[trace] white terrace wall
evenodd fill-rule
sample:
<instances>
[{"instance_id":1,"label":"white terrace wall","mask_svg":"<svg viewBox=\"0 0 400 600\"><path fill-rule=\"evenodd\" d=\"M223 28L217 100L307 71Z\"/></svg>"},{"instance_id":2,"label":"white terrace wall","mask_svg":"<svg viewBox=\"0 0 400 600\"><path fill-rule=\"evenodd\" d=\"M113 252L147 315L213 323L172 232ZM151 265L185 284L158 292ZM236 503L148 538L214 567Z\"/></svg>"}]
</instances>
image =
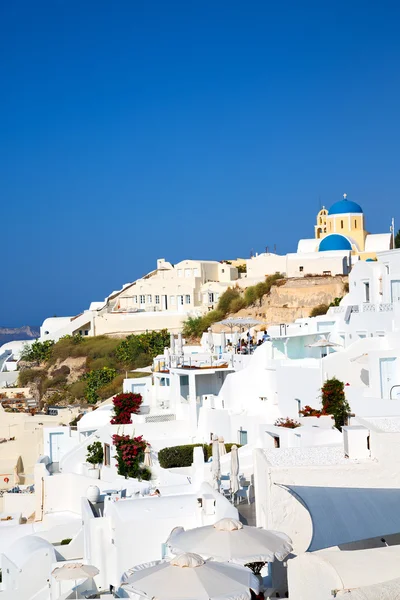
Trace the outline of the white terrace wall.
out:
<instances>
[{"instance_id":1,"label":"white terrace wall","mask_svg":"<svg viewBox=\"0 0 400 600\"><path fill-rule=\"evenodd\" d=\"M305 552L310 544L312 533L312 522L307 509L280 485L291 485L331 487L393 488L398 486L398 475L400 467L400 434L387 434L370 431L371 458L377 460L353 461L347 460L340 464L317 466L311 464L307 466L295 466L295 460L292 466L273 467L268 463L263 450L259 449L254 451L257 526L284 531L293 539L294 553Z\"/></svg>"}]
</instances>

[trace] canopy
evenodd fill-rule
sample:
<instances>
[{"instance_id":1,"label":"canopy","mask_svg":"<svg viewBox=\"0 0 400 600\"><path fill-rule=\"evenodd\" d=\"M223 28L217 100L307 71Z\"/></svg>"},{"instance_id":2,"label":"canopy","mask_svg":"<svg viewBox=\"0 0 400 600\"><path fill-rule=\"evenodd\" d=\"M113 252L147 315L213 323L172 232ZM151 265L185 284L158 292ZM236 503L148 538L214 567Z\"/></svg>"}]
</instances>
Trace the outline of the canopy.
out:
<instances>
[{"instance_id":1,"label":"canopy","mask_svg":"<svg viewBox=\"0 0 400 600\"><path fill-rule=\"evenodd\" d=\"M212 443L212 461L211 465L212 477L212 481L214 489L219 489L220 469L220 461L219 442L217 436L214 436Z\"/></svg>"},{"instance_id":2,"label":"canopy","mask_svg":"<svg viewBox=\"0 0 400 600\"><path fill-rule=\"evenodd\" d=\"M372 538L395 534L400 532L400 489L376 488L348 488L281 485L296 497L307 509L311 517L313 528L312 538L308 551L313 551Z\"/></svg>"},{"instance_id":3,"label":"canopy","mask_svg":"<svg viewBox=\"0 0 400 600\"><path fill-rule=\"evenodd\" d=\"M199 556L192 553L187 553L174 558L170 561L161 561L153 566L143 568L141 565L132 569L123 577L124 581L120 586L124 589L148 598L157 598L157 600L215 600L225 598L231 600L251 600L250 587L258 594L259 584L257 579L248 568L240 566L209 561L205 561Z\"/></svg>"},{"instance_id":4,"label":"canopy","mask_svg":"<svg viewBox=\"0 0 400 600\"><path fill-rule=\"evenodd\" d=\"M246 564L252 562L272 562L276 558L281 561L292 551L291 539L284 533L253 527L245 526L237 519L225 518L212 525L191 529L186 531L181 528L172 532L167 543L172 548L173 552L186 551L190 549L204 556L212 556L216 559L230 561L240 564Z\"/></svg>"},{"instance_id":5,"label":"canopy","mask_svg":"<svg viewBox=\"0 0 400 600\"><path fill-rule=\"evenodd\" d=\"M306 346L309 347L317 347L321 348L328 347L338 347L341 345L325 339L320 339L308 345Z\"/></svg>"},{"instance_id":6,"label":"canopy","mask_svg":"<svg viewBox=\"0 0 400 600\"><path fill-rule=\"evenodd\" d=\"M144 466L148 467L152 467L153 466L151 454L151 449L149 445L150 444L147 444L144 453Z\"/></svg>"},{"instance_id":7,"label":"canopy","mask_svg":"<svg viewBox=\"0 0 400 600\"><path fill-rule=\"evenodd\" d=\"M71 580L86 579L91 578L99 574L99 570L94 566L90 565L86 565L82 563L64 563L63 566L55 568L52 572L52 576L58 581Z\"/></svg>"},{"instance_id":8,"label":"canopy","mask_svg":"<svg viewBox=\"0 0 400 600\"><path fill-rule=\"evenodd\" d=\"M230 328L237 327L248 328L263 324L263 321L251 318L243 317L235 317L237 318L231 317L233 318L228 318L221 321L216 324L219 324L229 326Z\"/></svg>"},{"instance_id":9,"label":"canopy","mask_svg":"<svg viewBox=\"0 0 400 600\"><path fill-rule=\"evenodd\" d=\"M230 483L232 495L239 491L239 468L238 449L236 445L231 446L231 462Z\"/></svg>"}]
</instances>

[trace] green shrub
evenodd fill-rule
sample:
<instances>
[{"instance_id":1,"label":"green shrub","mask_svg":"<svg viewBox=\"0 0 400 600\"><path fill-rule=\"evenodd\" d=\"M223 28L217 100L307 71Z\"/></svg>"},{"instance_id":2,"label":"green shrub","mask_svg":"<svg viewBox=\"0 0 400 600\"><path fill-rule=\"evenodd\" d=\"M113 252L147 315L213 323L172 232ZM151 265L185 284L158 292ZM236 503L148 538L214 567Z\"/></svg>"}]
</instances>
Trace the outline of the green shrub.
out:
<instances>
[{"instance_id":1,"label":"green shrub","mask_svg":"<svg viewBox=\"0 0 400 600\"><path fill-rule=\"evenodd\" d=\"M94 370L90 371L84 375L82 379L86 382L85 393L85 397L89 404L95 404L99 399L98 390L102 387L109 383L115 378L117 374L116 370L108 367L103 367L102 369Z\"/></svg>"},{"instance_id":2,"label":"green shrub","mask_svg":"<svg viewBox=\"0 0 400 600\"><path fill-rule=\"evenodd\" d=\"M251 286L245 289L244 299L247 307L255 303L257 299L256 287L255 286Z\"/></svg>"},{"instance_id":3,"label":"green shrub","mask_svg":"<svg viewBox=\"0 0 400 600\"><path fill-rule=\"evenodd\" d=\"M87 446L87 451L86 462L93 465L99 465L103 463L104 456L102 442L96 441L91 444Z\"/></svg>"},{"instance_id":4,"label":"green shrub","mask_svg":"<svg viewBox=\"0 0 400 600\"><path fill-rule=\"evenodd\" d=\"M244 263L239 265L238 264L237 269L239 274L246 273L247 273L247 265Z\"/></svg>"},{"instance_id":5,"label":"green shrub","mask_svg":"<svg viewBox=\"0 0 400 600\"><path fill-rule=\"evenodd\" d=\"M32 382L38 379L44 379L46 376L46 371L41 369L29 369L24 369L19 372L18 381L18 385L21 387L26 387L28 383Z\"/></svg>"},{"instance_id":6,"label":"green shrub","mask_svg":"<svg viewBox=\"0 0 400 600\"><path fill-rule=\"evenodd\" d=\"M150 469L147 467L141 467L139 470L139 480L150 481L151 479L152 474Z\"/></svg>"},{"instance_id":7,"label":"green shrub","mask_svg":"<svg viewBox=\"0 0 400 600\"><path fill-rule=\"evenodd\" d=\"M164 352L165 347L169 347L170 343L170 335L165 328L161 331L152 331L137 335L129 335L126 339L119 343L115 350L115 354L118 360L125 365L139 368L146 365L142 363L146 361L148 365L151 364L154 357ZM138 359L142 364L137 365Z\"/></svg>"},{"instance_id":8,"label":"green shrub","mask_svg":"<svg viewBox=\"0 0 400 600\"><path fill-rule=\"evenodd\" d=\"M36 341L30 345L26 344L23 349L21 355L21 360L29 362L38 362L40 363L46 361L50 358L54 344L53 340L49 340L42 342Z\"/></svg>"},{"instance_id":9,"label":"green shrub","mask_svg":"<svg viewBox=\"0 0 400 600\"><path fill-rule=\"evenodd\" d=\"M222 312L224 316L230 312L231 312L231 306L232 302L240 298L241 296L240 290L237 288L229 288L220 296L217 307L217 310Z\"/></svg>"},{"instance_id":10,"label":"green shrub","mask_svg":"<svg viewBox=\"0 0 400 600\"><path fill-rule=\"evenodd\" d=\"M200 337L203 331L202 320L202 316L196 317L189 317L185 321L183 325L183 337L188 338Z\"/></svg>"},{"instance_id":11,"label":"green shrub","mask_svg":"<svg viewBox=\"0 0 400 600\"><path fill-rule=\"evenodd\" d=\"M191 444L189 445L184 445L164 448L158 452L158 459L161 467L167 469L181 467L188 467L192 465L193 461L193 449L196 447L202 447L205 463L212 455L212 444ZM233 443L225 443L226 452L230 452ZM235 444L239 449L240 445Z\"/></svg>"},{"instance_id":12,"label":"green shrub","mask_svg":"<svg viewBox=\"0 0 400 600\"><path fill-rule=\"evenodd\" d=\"M69 394L70 392L71 397L79 400L85 398L86 382L82 380L80 380L71 384L68 388Z\"/></svg>"},{"instance_id":13,"label":"green shrub","mask_svg":"<svg viewBox=\"0 0 400 600\"><path fill-rule=\"evenodd\" d=\"M316 306L311 310L310 315L310 317L314 317L324 315L326 314L329 308L330 307L326 304L321 304Z\"/></svg>"},{"instance_id":14,"label":"green shrub","mask_svg":"<svg viewBox=\"0 0 400 600\"><path fill-rule=\"evenodd\" d=\"M117 394L122 392L123 382L125 375L121 374L116 376L113 380L102 387L98 388L97 393L100 399L105 400Z\"/></svg>"},{"instance_id":15,"label":"green shrub","mask_svg":"<svg viewBox=\"0 0 400 600\"><path fill-rule=\"evenodd\" d=\"M236 313L246 307L246 305L245 301L242 297L238 297L231 302L230 307L230 312L232 313Z\"/></svg>"}]
</instances>

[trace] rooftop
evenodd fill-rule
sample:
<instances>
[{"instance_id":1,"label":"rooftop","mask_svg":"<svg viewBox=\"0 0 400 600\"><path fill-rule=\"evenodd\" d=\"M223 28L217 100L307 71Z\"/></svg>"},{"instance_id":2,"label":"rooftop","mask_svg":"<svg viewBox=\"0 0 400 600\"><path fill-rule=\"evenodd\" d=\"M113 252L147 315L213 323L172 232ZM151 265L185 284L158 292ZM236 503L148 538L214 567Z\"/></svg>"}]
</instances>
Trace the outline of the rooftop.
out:
<instances>
[{"instance_id":1,"label":"rooftop","mask_svg":"<svg viewBox=\"0 0 400 600\"><path fill-rule=\"evenodd\" d=\"M370 426L375 429L381 432L392 433L400 433L400 417L370 417L361 419L365 424L366 427Z\"/></svg>"},{"instance_id":2,"label":"rooftop","mask_svg":"<svg viewBox=\"0 0 400 600\"><path fill-rule=\"evenodd\" d=\"M310 466L328 466L342 464L349 464L349 459L345 458L342 445L336 446L297 448L263 449L264 454L271 466L277 467Z\"/></svg>"}]
</instances>

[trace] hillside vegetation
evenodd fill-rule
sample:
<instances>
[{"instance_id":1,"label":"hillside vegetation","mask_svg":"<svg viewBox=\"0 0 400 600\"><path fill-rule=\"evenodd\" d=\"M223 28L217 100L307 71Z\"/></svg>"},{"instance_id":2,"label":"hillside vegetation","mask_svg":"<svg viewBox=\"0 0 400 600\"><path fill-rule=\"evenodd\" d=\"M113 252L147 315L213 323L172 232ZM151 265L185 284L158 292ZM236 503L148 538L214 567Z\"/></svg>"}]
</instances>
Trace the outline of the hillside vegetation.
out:
<instances>
[{"instance_id":1,"label":"hillside vegetation","mask_svg":"<svg viewBox=\"0 0 400 600\"><path fill-rule=\"evenodd\" d=\"M54 404L86 401L92 405L121 391L126 371L142 368L151 365L154 357L168 347L170 339L167 330L137 335L130 335L123 340L100 336L84 338L80 336L66 336L55 343L51 341L40 342L36 341L31 346L27 346L23 352L18 384L23 387L29 386L36 399L49 405ZM130 376L140 376L140 373L130 373Z\"/></svg>"}]
</instances>

